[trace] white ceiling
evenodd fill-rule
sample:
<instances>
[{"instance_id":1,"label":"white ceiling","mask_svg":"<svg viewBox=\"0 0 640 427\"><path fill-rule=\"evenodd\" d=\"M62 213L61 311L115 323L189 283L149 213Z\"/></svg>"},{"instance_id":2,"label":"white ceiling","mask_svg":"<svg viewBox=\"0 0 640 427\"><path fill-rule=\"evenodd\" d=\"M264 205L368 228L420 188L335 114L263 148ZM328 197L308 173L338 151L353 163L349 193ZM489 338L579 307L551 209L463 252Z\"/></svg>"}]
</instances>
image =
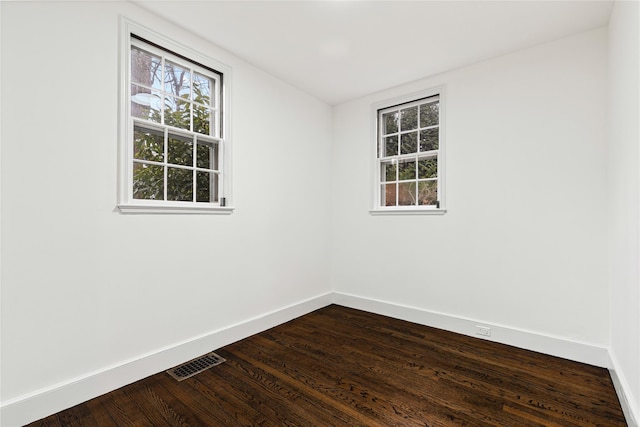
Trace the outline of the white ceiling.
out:
<instances>
[{"instance_id":1,"label":"white ceiling","mask_svg":"<svg viewBox=\"0 0 640 427\"><path fill-rule=\"evenodd\" d=\"M191 31L275 76L332 105L384 89L572 34L607 25L613 1L306 1L201 1L135 1L141 6Z\"/></svg>"}]
</instances>

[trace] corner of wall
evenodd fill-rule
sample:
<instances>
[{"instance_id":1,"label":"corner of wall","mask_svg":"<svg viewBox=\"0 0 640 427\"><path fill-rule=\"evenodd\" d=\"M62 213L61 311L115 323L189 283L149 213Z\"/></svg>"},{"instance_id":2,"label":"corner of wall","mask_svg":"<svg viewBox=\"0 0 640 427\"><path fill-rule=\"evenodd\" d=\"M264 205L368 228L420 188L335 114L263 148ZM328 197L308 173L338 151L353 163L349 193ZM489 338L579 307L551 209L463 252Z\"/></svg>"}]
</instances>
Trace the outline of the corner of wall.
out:
<instances>
[{"instance_id":1,"label":"corner of wall","mask_svg":"<svg viewBox=\"0 0 640 427\"><path fill-rule=\"evenodd\" d=\"M630 388L627 381L619 367L619 363L615 355L611 349L609 349L609 370L613 384L626 420L629 427L638 427L640 420L640 411L637 405L633 400L628 398L632 396Z\"/></svg>"}]
</instances>

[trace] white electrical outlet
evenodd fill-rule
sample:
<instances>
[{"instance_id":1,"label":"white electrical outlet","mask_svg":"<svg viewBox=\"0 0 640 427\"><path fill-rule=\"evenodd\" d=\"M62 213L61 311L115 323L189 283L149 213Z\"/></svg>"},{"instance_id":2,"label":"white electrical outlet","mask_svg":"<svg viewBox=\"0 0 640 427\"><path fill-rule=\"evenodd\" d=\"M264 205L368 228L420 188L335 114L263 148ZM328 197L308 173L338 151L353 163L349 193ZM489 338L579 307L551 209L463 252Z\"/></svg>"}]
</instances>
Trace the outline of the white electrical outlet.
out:
<instances>
[{"instance_id":1,"label":"white electrical outlet","mask_svg":"<svg viewBox=\"0 0 640 427\"><path fill-rule=\"evenodd\" d=\"M484 336L491 336L491 328L484 326L476 326L476 334Z\"/></svg>"}]
</instances>

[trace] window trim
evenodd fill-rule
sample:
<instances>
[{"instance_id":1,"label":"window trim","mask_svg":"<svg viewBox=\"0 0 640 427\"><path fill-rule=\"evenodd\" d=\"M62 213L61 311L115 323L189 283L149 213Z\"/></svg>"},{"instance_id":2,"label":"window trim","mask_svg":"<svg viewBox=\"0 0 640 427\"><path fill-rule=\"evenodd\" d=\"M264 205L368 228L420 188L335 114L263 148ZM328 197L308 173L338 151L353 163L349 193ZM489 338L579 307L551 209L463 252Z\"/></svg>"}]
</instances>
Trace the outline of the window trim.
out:
<instances>
[{"instance_id":1,"label":"window trim","mask_svg":"<svg viewBox=\"0 0 640 427\"><path fill-rule=\"evenodd\" d=\"M234 210L232 194L232 138L229 117L232 74L231 67L132 21L122 16L120 21L119 82L119 93L118 106L119 110L118 143L118 194L117 207L120 213L167 214L231 214ZM198 67L210 68L220 73L221 94L219 102L220 112L220 132L219 139L224 142L220 145L221 176L222 182L220 198L224 197L224 205L209 203L133 199L131 186L133 169L132 154L133 150L130 138L135 122L128 114L131 45L133 39L145 41L167 50L170 54L192 62Z\"/></svg>"},{"instance_id":2,"label":"window trim","mask_svg":"<svg viewBox=\"0 0 640 427\"><path fill-rule=\"evenodd\" d=\"M445 180L446 174L446 127L445 123L446 109L446 87L442 85L428 89L373 103L371 107L371 151L370 155L371 161L370 175L371 189L371 207L369 211L370 215L442 215L447 213ZM388 207L380 205L380 185L378 149L379 139L379 112L392 107L414 102L438 95L440 105L439 130L438 169L439 207L427 206L392 206Z\"/></svg>"}]
</instances>

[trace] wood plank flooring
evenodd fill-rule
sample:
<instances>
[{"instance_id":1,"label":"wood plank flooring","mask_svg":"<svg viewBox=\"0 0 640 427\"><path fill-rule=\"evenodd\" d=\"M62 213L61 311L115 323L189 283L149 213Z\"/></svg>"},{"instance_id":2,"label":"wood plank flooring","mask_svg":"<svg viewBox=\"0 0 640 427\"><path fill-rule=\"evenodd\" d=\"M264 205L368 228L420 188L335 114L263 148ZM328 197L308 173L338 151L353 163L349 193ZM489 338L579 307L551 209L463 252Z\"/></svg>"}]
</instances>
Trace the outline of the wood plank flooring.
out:
<instances>
[{"instance_id":1,"label":"wood plank flooring","mask_svg":"<svg viewBox=\"0 0 640 427\"><path fill-rule=\"evenodd\" d=\"M339 306L333 305L215 351L228 361L179 383L163 372L31 424L37 426L384 426L625 426L624 417L607 370Z\"/></svg>"}]
</instances>

